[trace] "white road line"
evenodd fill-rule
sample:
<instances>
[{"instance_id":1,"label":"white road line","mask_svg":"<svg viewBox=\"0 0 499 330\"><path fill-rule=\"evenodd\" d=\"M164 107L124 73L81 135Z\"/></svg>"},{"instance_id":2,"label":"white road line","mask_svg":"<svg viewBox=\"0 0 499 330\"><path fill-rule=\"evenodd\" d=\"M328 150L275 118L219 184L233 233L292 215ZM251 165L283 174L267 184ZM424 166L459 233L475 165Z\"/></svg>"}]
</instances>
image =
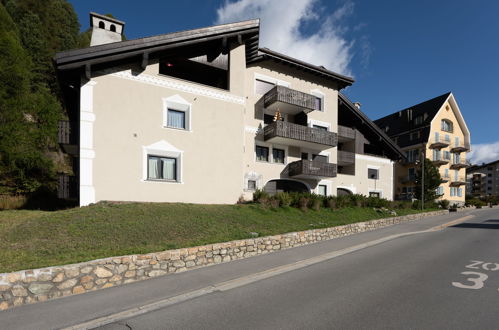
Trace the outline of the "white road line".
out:
<instances>
[{"instance_id":1,"label":"white road line","mask_svg":"<svg viewBox=\"0 0 499 330\"><path fill-rule=\"evenodd\" d=\"M133 317L163 308L195 298L211 293L219 291L225 291L240 287L265 279L322 262L376 245L398 238L423 233L434 232L474 217L474 215L468 215L442 225L436 226L426 230L396 234L336 251L331 252L293 263L277 267L257 273L223 282L197 290L171 297L149 304L99 318L68 327L60 330L71 330L92 329L125 319Z\"/></svg>"}]
</instances>

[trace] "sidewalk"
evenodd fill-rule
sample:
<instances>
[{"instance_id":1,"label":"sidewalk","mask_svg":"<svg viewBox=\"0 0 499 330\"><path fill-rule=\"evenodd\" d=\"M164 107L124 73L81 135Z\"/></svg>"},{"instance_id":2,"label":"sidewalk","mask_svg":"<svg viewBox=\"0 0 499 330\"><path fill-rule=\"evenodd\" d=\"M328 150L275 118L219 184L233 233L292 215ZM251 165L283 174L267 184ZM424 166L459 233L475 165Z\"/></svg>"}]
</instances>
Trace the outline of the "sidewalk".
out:
<instances>
[{"instance_id":1,"label":"sidewalk","mask_svg":"<svg viewBox=\"0 0 499 330\"><path fill-rule=\"evenodd\" d=\"M441 216L431 217L417 221L404 223L372 231L285 250L273 253L201 268L177 274L173 274L101 290L30 305L21 306L0 312L0 327L7 329L57 329L67 327L126 310L139 307L172 297L243 277L325 254L381 239L385 237L402 233L426 230L478 211L470 210L469 212L453 213Z\"/></svg>"}]
</instances>

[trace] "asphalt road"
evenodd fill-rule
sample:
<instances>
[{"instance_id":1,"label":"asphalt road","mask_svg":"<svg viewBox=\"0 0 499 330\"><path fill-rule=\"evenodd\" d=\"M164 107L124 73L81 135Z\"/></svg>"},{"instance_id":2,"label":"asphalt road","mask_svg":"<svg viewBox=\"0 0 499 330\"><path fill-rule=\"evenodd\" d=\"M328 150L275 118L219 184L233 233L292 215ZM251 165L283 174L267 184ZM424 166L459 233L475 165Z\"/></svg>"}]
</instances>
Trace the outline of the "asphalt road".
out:
<instances>
[{"instance_id":1,"label":"asphalt road","mask_svg":"<svg viewBox=\"0 0 499 330\"><path fill-rule=\"evenodd\" d=\"M0 329L50 329L96 327L106 329L321 329L499 329L499 230L499 209L486 209L429 218L350 236L246 259L83 294L15 308L0 313ZM459 225L438 229L441 225L455 222L456 218Z\"/></svg>"},{"instance_id":2,"label":"asphalt road","mask_svg":"<svg viewBox=\"0 0 499 330\"><path fill-rule=\"evenodd\" d=\"M402 237L305 267L225 291L217 291L132 318L105 325L99 329L499 329L499 230L499 210L485 210L476 213L475 217L461 224L438 231L416 234Z\"/></svg>"}]
</instances>

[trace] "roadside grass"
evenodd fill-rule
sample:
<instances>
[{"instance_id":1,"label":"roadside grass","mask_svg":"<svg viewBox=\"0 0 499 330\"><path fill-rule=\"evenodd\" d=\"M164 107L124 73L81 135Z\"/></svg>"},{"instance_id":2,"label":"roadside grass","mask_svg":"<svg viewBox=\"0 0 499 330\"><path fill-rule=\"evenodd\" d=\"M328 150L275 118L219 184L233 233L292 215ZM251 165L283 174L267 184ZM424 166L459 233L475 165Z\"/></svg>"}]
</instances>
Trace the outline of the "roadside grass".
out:
<instances>
[{"instance_id":1,"label":"roadside grass","mask_svg":"<svg viewBox=\"0 0 499 330\"><path fill-rule=\"evenodd\" d=\"M81 262L100 258L132 254L156 252L164 250L249 238L252 231L264 236L311 229L329 227L387 217L392 215L369 208L348 208L337 210L324 209L303 211L289 207L272 209L256 204L232 205L209 205L170 203L101 203L88 207L49 212L45 211L12 210L0 212L0 273L20 270ZM397 216L421 212L413 209L397 209Z\"/></svg>"}]
</instances>

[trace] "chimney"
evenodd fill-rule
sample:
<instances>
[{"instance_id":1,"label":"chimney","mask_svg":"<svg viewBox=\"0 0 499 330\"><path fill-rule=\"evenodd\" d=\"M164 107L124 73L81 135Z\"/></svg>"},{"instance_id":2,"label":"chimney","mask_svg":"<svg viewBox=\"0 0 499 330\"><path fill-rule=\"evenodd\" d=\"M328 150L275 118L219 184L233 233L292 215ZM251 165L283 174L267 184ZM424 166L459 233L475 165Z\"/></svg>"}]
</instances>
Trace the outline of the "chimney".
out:
<instances>
[{"instance_id":1,"label":"chimney","mask_svg":"<svg viewBox=\"0 0 499 330\"><path fill-rule=\"evenodd\" d=\"M355 102L353 103L355 107L357 107L360 111L361 107L361 103L359 102Z\"/></svg>"},{"instance_id":2,"label":"chimney","mask_svg":"<svg viewBox=\"0 0 499 330\"><path fill-rule=\"evenodd\" d=\"M90 46L95 46L109 43L118 42L122 41L122 36L124 28L125 23L116 19L102 15L90 11L90 25L92 29L91 41Z\"/></svg>"}]
</instances>

